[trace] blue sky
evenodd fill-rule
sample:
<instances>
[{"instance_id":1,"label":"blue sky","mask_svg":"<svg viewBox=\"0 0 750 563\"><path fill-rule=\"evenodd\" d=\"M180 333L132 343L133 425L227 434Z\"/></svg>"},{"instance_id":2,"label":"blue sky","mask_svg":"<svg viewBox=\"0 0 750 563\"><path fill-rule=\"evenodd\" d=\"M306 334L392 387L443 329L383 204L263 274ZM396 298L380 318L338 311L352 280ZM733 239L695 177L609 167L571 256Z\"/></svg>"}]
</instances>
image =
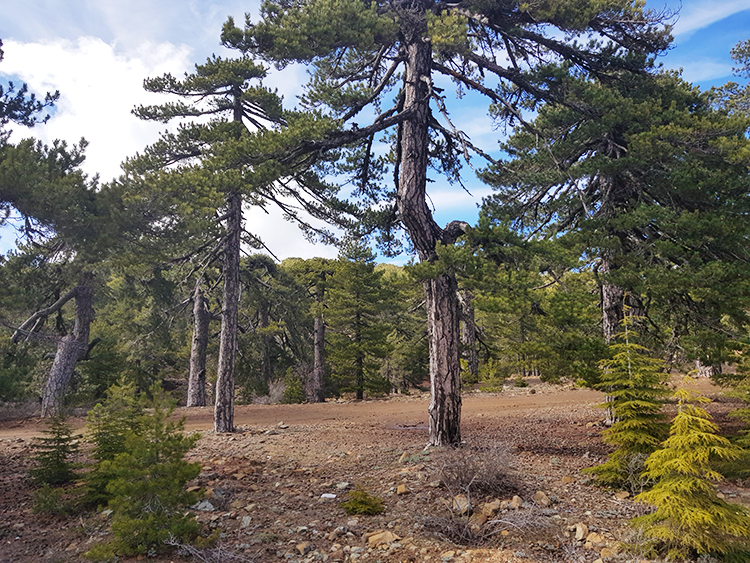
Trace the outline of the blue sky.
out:
<instances>
[{"instance_id":1,"label":"blue sky","mask_svg":"<svg viewBox=\"0 0 750 563\"><path fill-rule=\"evenodd\" d=\"M74 143L83 136L90 142L85 170L108 181L119 173L119 163L157 138L164 126L139 121L129 113L134 105L164 101L141 90L143 78L170 72L179 76L214 53L226 54L218 39L222 24L230 14L241 24L245 12L257 13L258 1L226 0L203 1L151 0L27 0L23 2L0 1L0 36L4 43L5 59L0 65L0 78L25 82L38 94L59 89L62 95L53 119L31 131L16 129L15 140L32 134L48 142L58 137ZM683 77L705 89L732 80L732 62L728 52L737 42L750 38L750 0L686 0L682 2L646 1L650 9L681 10L673 31L675 39L672 49L658 60L668 69L683 69ZM255 210L246 213L249 228L260 235L278 256L336 256L336 249L309 245L294 226L286 224L279 215ZM481 197L490 193L466 169L467 183L473 196L439 179L429 187L437 222L444 224L456 218L474 222ZM454 114L455 120L471 137L474 143L492 151L500 133L493 130L484 109L468 106ZM295 99L306 76L302 69L292 68L268 80L270 86L278 88L288 101ZM15 238L11 230L0 230L0 252L12 246Z\"/></svg>"}]
</instances>

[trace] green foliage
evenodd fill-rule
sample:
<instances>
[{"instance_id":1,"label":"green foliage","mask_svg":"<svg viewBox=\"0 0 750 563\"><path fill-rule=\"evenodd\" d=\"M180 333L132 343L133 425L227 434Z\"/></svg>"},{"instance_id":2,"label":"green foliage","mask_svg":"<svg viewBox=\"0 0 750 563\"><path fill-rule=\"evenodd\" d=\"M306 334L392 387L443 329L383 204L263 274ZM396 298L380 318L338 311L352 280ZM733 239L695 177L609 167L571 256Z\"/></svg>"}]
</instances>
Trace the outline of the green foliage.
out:
<instances>
[{"instance_id":1,"label":"green foliage","mask_svg":"<svg viewBox=\"0 0 750 563\"><path fill-rule=\"evenodd\" d=\"M656 449L666 433L666 426L662 419L663 396L667 393L665 385L667 376L664 362L660 359L652 357L647 349L633 342L638 334L628 328L633 319L628 316L624 322L624 331L619 335L620 341L609 346L613 358L601 361L602 374L597 388L607 393L610 401L600 406L610 410L616 422L603 433L604 442L617 447L604 464L585 470L595 476L598 484L611 487L628 486L634 494L642 490L643 482L640 477L643 461Z\"/></svg>"},{"instance_id":2,"label":"green foliage","mask_svg":"<svg viewBox=\"0 0 750 563\"><path fill-rule=\"evenodd\" d=\"M71 458L77 453L79 446L78 440L80 436L73 433L72 427L68 424L63 416L57 416L48 420L47 427L43 432L44 436L40 438L35 438L32 447L35 451L33 460L37 465L28 472L34 482L38 484L61 485L71 482L77 478Z\"/></svg>"},{"instance_id":3,"label":"green foliage","mask_svg":"<svg viewBox=\"0 0 750 563\"><path fill-rule=\"evenodd\" d=\"M349 515L376 515L382 513L385 507L382 499L369 493L365 489L358 485L355 489L349 493L347 500L339 504Z\"/></svg>"},{"instance_id":4,"label":"green foliage","mask_svg":"<svg viewBox=\"0 0 750 563\"><path fill-rule=\"evenodd\" d=\"M103 455L115 455L110 459L102 459L100 466L102 474L108 476L106 491L110 496L108 506L112 511L112 540L91 550L87 556L94 558L103 558L112 555L142 555L168 550L163 541L171 536L187 544L198 535L199 527L193 514L184 512L186 508L197 501L197 494L185 491L185 484L200 473L200 464L186 462L183 457L197 442L199 435L183 435L184 419L178 422L167 421L174 408L174 403L164 397L162 392L155 385L151 390L153 398L148 411L137 418L134 431L125 433L124 450L118 454L106 449ZM103 428L110 427L119 440L120 424L128 415L109 416ZM113 392L111 410L118 401L126 412L133 412L133 405L123 400L122 389Z\"/></svg>"},{"instance_id":5,"label":"green foliage","mask_svg":"<svg viewBox=\"0 0 750 563\"><path fill-rule=\"evenodd\" d=\"M486 361L480 363L478 373L478 377L481 389L485 391L492 392L502 391L504 383L509 374L501 362L490 356Z\"/></svg>"},{"instance_id":6,"label":"green foliage","mask_svg":"<svg viewBox=\"0 0 750 563\"><path fill-rule=\"evenodd\" d=\"M715 484L723 478L714 468L716 461L736 459L741 451L727 439L718 435L718 427L707 412L693 403L709 401L705 398L681 387L674 395L678 400L678 412L671 424L669 438L646 461L646 477L657 483L652 489L638 495L634 500L655 506L655 512L633 519L633 525L642 529L643 534L667 552L669 558L682 560L694 553L721 556L727 560L746 561L750 554L750 513L742 506L728 503L718 497Z\"/></svg>"},{"instance_id":7,"label":"green foliage","mask_svg":"<svg viewBox=\"0 0 750 563\"><path fill-rule=\"evenodd\" d=\"M36 514L58 515L67 512L67 508L63 502L64 491L59 488L54 488L45 482L40 488L36 489L32 492L33 506L32 510Z\"/></svg>"},{"instance_id":8,"label":"green foliage","mask_svg":"<svg viewBox=\"0 0 750 563\"><path fill-rule=\"evenodd\" d=\"M391 391L389 383L380 376L380 360L388 354L388 327L383 316L387 305L385 290L381 282L383 272L375 269L374 254L363 244L352 244L342 252L328 288L329 294L326 318L329 330L327 353L330 360L332 379L341 391L355 391L358 399L362 399L366 390L370 392L379 393Z\"/></svg>"},{"instance_id":9,"label":"green foliage","mask_svg":"<svg viewBox=\"0 0 750 563\"><path fill-rule=\"evenodd\" d=\"M303 386L299 376L290 369L287 374L284 380L285 385L286 385L283 396L282 403L287 404L297 404L304 403L306 399Z\"/></svg>"},{"instance_id":10,"label":"green foliage","mask_svg":"<svg viewBox=\"0 0 750 563\"><path fill-rule=\"evenodd\" d=\"M128 436L140 434L144 421L144 401L136 392L136 384L123 382L110 387L106 392L106 399L90 410L87 416L87 440L94 445L91 454L96 462L86 476L86 489L85 502L93 506L106 505L111 496L106 487L115 476L110 463L118 455L126 452Z\"/></svg>"}]
</instances>

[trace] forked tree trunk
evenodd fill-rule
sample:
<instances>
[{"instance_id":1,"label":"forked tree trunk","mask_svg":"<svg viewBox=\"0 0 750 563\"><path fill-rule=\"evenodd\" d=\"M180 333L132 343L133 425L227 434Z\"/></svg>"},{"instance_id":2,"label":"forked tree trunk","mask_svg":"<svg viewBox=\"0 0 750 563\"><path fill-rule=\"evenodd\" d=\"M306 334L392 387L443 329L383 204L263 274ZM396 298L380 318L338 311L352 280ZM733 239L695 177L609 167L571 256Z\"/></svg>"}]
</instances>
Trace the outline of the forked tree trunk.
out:
<instances>
[{"instance_id":1,"label":"forked tree trunk","mask_svg":"<svg viewBox=\"0 0 750 563\"><path fill-rule=\"evenodd\" d=\"M307 401L313 403L325 402L324 385L325 363L325 323L322 314L317 313L314 318L313 345L313 368L308 381L307 390Z\"/></svg>"},{"instance_id":2,"label":"forked tree trunk","mask_svg":"<svg viewBox=\"0 0 750 563\"><path fill-rule=\"evenodd\" d=\"M400 170L397 202L400 216L421 261L434 260L436 244L443 239L444 232L435 222L426 201L426 186L429 140L431 65L431 50L424 12L420 14L410 10L407 16L415 22L408 30L412 35L405 39L404 111L411 111L411 116L400 125ZM429 445L457 445L461 443L460 422L461 411L458 307L456 279L454 273L445 273L424 283L428 324L430 351L431 400L429 410Z\"/></svg>"},{"instance_id":3,"label":"forked tree trunk","mask_svg":"<svg viewBox=\"0 0 750 563\"><path fill-rule=\"evenodd\" d=\"M478 375L477 333L474 308L472 303L473 295L467 289L461 289L458 293L458 297L461 309L461 330L462 356L467 365L467 370L474 382Z\"/></svg>"},{"instance_id":4,"label":"forked tree trunk","mask_svg":"<svg viewBox=\"0 0 750 563\"><path fill-rule=\"evenodd\" d=\"M242 200L239 192L228 195L227 234L224 251L223 274L223 298L219 356L218 362L214 414L214 429L216 433L233 432L235 377L239 299L240 295L239 270L242 222Z\"/></svg>"},{"instance_id":5,"label":"forked tree trunk","mask_svg":"<svg viewBox=\"0 0 750 563\"><path fill-rule=\"evenodd\" d=\"M58 415L62 410L65 394L68 388L78 361L86 355L89 345L90 326L94 318L93 297L94 292L93 277L90 273L84 273L80 279L74 295L76 311L74 325L72 332L64 336L58 343L56 354L47 380L42 400L42 417L50 417Z\"/></svg>"},{"instance_id":6,"label":"forked tree trunk","mask_svg":"<svg viewBox=\"0 0 750 563\"><path fill-rule=\"evenodd\" d=\"M193 326L187 396L187 407L206 406L206 367L207 347L209 339L209 328L211 316L206 298L201 287L202 280L198 280L194 291Z\"/></svg>"}]
</instances>

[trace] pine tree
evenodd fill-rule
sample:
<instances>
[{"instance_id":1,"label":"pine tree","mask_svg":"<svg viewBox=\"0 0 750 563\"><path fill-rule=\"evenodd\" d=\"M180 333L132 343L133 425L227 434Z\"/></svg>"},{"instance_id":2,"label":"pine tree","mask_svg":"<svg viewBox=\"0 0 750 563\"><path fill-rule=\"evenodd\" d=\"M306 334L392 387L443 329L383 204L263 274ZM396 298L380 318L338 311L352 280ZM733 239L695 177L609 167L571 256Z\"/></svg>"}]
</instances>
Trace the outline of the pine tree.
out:
<instances>
[{"instance_id":1,"label":"pine tree","mask_svg":"<svg viewBox=\"0 0 750 563\"><path fill-rule=\"evenodd\" d=\"M167 421L174 408L174 403L163 396L163 392L156 385L150 390L154 398L149 406L151 411L139 417L135 431L127 432L124 451L101 463L102 471L110 477L106 490L110 497L108 506L112 511L112 538L108 543L97 546L89 552L91 558L119 555L141 555L168 550L163 541L171 537L184 542L190 541L198 535L199 527L194 515L184 510L198 500L196 494L185 490L185 484L200 473L200 464L187 462L183 457L197 442L199 435L184 435L184 418L178 422Z\"/></svg>"},{"instance_id":2,"label":"pine tree","mask_svg":"<svg viewBox=\"0 0 750 563\"><path fill-rule=\"evenodd\" d=\"M655 506L655 512L631 520L633 525L643 530L644 535L669 552L667 557L682 560L694 553L723 556L726 560L747 561L750 556L750 513L742 506L729 503L718 497L715 484L724 478L714 467L716 461L736 459L740 454L740 449L718 434L719 429L705 410L693 403L707 403L708 399L681 387L674 395L678 400L678 412L671 424L670 437L646 461L646 477L657 482L653 488L636 496L634 500Z\"/></svg>"},{"instance_id":3,"label":"pine tree","mask_svg":"<svg viewBox=\"0 0 750 563\"><path fill-rule=\"evenodd\" d=\"M55 416L48 421L47 429L43 431L44 436L35 440L31 447L36 451L33 459L38 465L29 471L29 475L37 484L62 485L75 480L78 476L73 469L71 459L77 452L79 435L75 435L72 428L66 421L64 416Z\"/></svg>"},{"instance_id":4,"label":"pine tree","mask_svg":"<svg viewBox=\"0 0 750 563\"><path fill-rule=\"evenodd\" d=\"M667 393L665 385L666 374L663 360L651 356L646 348L633 342L637 334L629 328L635 319L626 316L623 321L624 329L619 335L620 341L609 346L613 358L600 361L602 372L599 384L595 387L606 391L612 400L601 406L610 409L616 422L603 433L603 441L617 447L604 464L588 469L587 472L594 474L599 484L612 487L627 485L634 494L640 492L643 486L643 464L649 455L655 451L666 433L666 426L662 420L662 397Z\"/></svg>"}]
</instances>

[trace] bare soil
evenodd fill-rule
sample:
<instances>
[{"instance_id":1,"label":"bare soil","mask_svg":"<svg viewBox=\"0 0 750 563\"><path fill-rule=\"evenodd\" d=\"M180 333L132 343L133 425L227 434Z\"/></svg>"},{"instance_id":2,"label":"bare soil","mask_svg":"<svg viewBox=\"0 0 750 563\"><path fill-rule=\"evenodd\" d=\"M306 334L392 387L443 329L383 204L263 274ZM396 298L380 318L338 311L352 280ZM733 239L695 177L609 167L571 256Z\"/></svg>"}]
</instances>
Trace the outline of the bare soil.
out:
<instances>
[{"instance_id":1,"label":"bare soil","mask_svg":"<svg viewBox=\"0 0 750 563\"><path fill-rule=\"evenodd\" d=\"M407 395L360 402L335 401L317 405L248 405L236 407L235 434L213 434L211 408L177 408L176 416L186 416L186 428L203 436L189 456L203 465L201 474L191 485L205 490L204 510L195 510L207 533L218 527L221 533L220 548L190 556L178 554L146 559L159 562L206 561L301 562L305 561L545 563L549 562L642 561L638 556L618 552L620 543L633 538L627 521L645 509L620 493L596 488L581 470L603 462L610 450L601 441L601 393L531 381L527 388L506 387L502 394L467 393L463 399L462 431L466 446L457 450L426 449L428 395ZM42 516L32 513L32 489L27 477L33 437L38 436L45 425L36 418L0 421L0 563L81 561L92 544L107 537L107 515ZM482 463L502 481L501 492L468 491L475 516L459 515L451 507L454 496L466 490L449 490L441 484L441 469ZM356 485L385 500L385 512L374 516L350 516L338 505ZM750 489L725 481L719 488L732 501L750 503ZM517 509L507 503L484 523L478 515L493 501L510 501L516 495L523 501ZM720 398L709 406L719 422L736 405ZM576 541L576 524L586 524L588 540ZM719 392L702 381L699 389L715 397ZM384 532L380 546L369 538L374 532ZM83 428L83 418L75 418L72 424Z\"/></svg>"}]
</instances>

